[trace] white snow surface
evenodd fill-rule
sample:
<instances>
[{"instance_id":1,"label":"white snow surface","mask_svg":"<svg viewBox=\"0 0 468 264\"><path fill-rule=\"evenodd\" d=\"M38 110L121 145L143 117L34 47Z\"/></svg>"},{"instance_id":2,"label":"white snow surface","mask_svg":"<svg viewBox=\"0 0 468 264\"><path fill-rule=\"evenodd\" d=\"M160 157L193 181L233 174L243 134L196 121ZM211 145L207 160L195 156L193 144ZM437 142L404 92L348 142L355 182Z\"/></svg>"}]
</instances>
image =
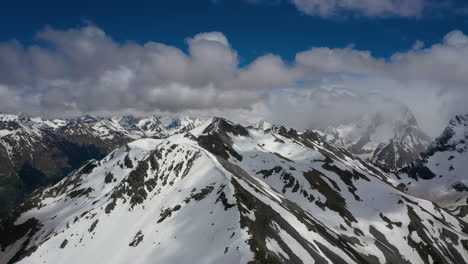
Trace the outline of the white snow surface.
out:
<instances>
[{"instance_id":1,"label":"white snow surface","mask_svg":"<svg viewBox=\"0 0 468 264\"><path fill-rule=\"evenodd\" d=\"M468 239L468 235L462 232L464 223L427 201L404 194L390 184L391 176L335 147L308 137L306 132L290 136L271 130L251 128L246 136L223 128L236 125L218 119L211 119L189 132L162 139L139 139L116 150L102 160L92 162L71 174L56 185L35 193L31 198L39 201L38 205L21 213L14 222L17 226L34 217L41 223L38 231L32 234L27 249L37 248L17 263L247 263L257 256L252 241L264 246L271 256L284 263L333 263L335 257L346 263L360 263L353 254L370 257L374 263L388 263L388 255L382 248L394 247L403 259L409 263L425 263L422 257L408 242L409 238L417 242L422 241L417 232L410 232L412 211L420 218L419 224L426 228L422 231L431 241L424 241L438 250L445 250L448 244L461 254L462 261L468 263L468 254L461 243L435 242L445 230L455 233L461 239ZM23 237L0 251L0 263L6 263L26 241ZM261 223L269 231L263 238L254 232L255 225L265 213L272 215ZM211 141L203 148L200 142L204 138L210 139L219 135L223 143ZM230 149L227 160L216 152L224 147ZM339 245L345 242L348 248ZM111 174L113 180L106 180ZM235 157L234 152L243 158Z\"/></svg>"},{"instance_id":2,"label":"white snow surface","mask_svg":"<svg viewBox=\"0 0 468 264\"><path fill-rule=\"evenodd\" d=\"M188 131L202 124L204 122L198 118L186 117L153 116L147 117L139 117L125 116L106 118L108 117L98 117L88 116L66 119L50 119L39 117L29 117L24 115L0 114L0 142L7 151L10 158L20 152L21 148L28 147L32 152L37 144L45 146L44 133L49 132L54 133L61 136L65 135L73 138L86 137L90 140L93 138L108 142L112 145L120 145L121 143L148 137L155 138L165 138L169 136Z\"/></svg>"}]
</instances>

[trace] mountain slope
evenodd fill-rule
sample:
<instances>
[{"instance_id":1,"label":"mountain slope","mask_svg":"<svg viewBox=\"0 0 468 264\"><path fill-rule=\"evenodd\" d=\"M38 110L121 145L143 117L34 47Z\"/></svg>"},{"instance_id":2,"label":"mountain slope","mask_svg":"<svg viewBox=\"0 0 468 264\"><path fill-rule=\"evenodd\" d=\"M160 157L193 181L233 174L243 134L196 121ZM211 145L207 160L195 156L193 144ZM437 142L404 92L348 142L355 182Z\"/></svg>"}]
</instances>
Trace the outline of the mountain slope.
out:
<instances>
[{"instance_id":1,"label":"mountain slope","mask_svg":"<svg viewBox=\"0 0 468 264\"><path fill-rule=\"evenodd\" d=\"M390 116L384 113L377 113L367 115L357 122L328 128L321 133L325 141L336 146L344 148L363 159L371 161L374 164L389 171L395 171L408 165L419 157L420 153L425 151L430 142L430 138L419 128L416 119L408 109L400 109L397 115Z\"/></svg>"},{"instance_id":2,"label":"mountain slope","mask_svg":"<svg viewBox=\"0 0 468 264\"><path fill-rule=\"evenodd\" d=\"M149 117L138 118L126 116L119 118L113 118L113 121L117 121L121 125L134 133L139 133L141 134L140 138L146 137L159 138L165 138L169 136L181 133L186 132L202 124L204 122L198 118L188 117L182 117L178 118L167 116L159 116L153 115Z\"/></svg>"},{"instance_id":3,"label":"mountain slope","mask_svg":"<svg viewBox=\"0 0 468 264\"><path fill-rule=\"evenodd\" d=\"M83 162L92 158L100 158L104 157L106 153L102 153L89 144L85 144L79 145L68 141L54 131L65 124L62 120L45 121L38 119L34 119L21 115L10 115L0 114L0 164L2 164L0 175L0 216L15 205L23 198L24 194L28 194L37 188L56 181L70 172L74 166L80 166Z\"/></svg>"},{"instance_id":4,"label":"mountain slope","mask_svg":"<svg viewBox=\"0 0 468 264\"><path fill-rule=\"evenodd\" d=\"M452 119L447 127L439 137L429 146L427 151L422 156L422 158L410 166L402 170L398 175L401 179L406 191L416 196L431 200L448 209L458 216L468 220L468 179L466 175L468 171L468 115L460 115Z\"/></svg>"},{"instance_id":5,"label":"mountain slope","mask_svg":"<svg viewBox=\"0 0 468 264\"><path fill-rule=\"evenodd\" d=\"M86 161L90 159L100 159L113 150L136 139L147 137L155 137L159 138L189 130L200 124L199 119L187 118L174 118L153 116L149 118L125 117L116 117L112 118L85 116L65 120L53 119L32 118L22 115L0 114L0 215L2 215L22 200L25 195L42 186L56 182L73 170L78 168Z\"/></svg>"},{"instance_id":6,"label":"mountain slope","mask_svg":"<svg viewBox=\"0 0 468 264\"><path fill-rule=\"evenodd\" d=\"M1 169L0 182L0 216L16 205L26 195L38 188L56 182L88 160L95 158L102 158L112 150L135 138L122 138L118 141L107 141L96 135L92 135L85 138L74 133L73 128L79 124L68 120L44 120L40 118L32 118L22 115L12 115L0 114L0 163L5 164ZM80 129L91 134L91 129ZM86 124L83 119L82 127Z\"/></svg>"},{"instance_id":7,"label":"mountain slope","mask_svg":"<svg viewBox=\"0 0 468 264\"><path fill-rule=\"evenodd\" d=\"M359 263L468 263L468 228L465 222L460 221L432 203L404 194L387 183L393 181L388 175L341 150L321 141L318 134L311 132L300 133L276 125L267 130L243 127L222 119L214 118L194 130L162 140L148 139L138 140L116 150L100 161L92 161L53 186L36 192L0 222L0 263L82 263L98 261L102 263L185 263L189 262L214 263Z\"/></svg>"}]
</instances>

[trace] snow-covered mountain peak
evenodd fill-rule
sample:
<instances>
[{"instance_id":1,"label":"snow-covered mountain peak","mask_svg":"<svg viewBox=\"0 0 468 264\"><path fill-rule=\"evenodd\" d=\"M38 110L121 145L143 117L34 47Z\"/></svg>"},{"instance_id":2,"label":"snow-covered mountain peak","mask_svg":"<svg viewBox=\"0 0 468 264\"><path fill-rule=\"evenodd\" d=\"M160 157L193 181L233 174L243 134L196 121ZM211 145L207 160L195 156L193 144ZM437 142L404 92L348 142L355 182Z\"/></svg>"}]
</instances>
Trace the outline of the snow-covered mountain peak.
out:
<instances>
[{"instance_id":1,"label":"snow-covered mountain peak","mask_svg":"<svg viewBox=\"0 0 468 264\"><path fill-rule=\"evenodd\" d=\"M377 165L390 171L394 171L404 167L419 157L420 153L424 151L430 142L430 138L419 128L415 117L407 108L403 108L397 111L389 113L379 112L364 115L360 120L346 124L328 128L321 132L324 140L339 147L345 148L362 159L368 160Z\"/></svg>"},{"instance_id":2,"label":"snow-covered mountain peak","mask_svg":"<svg viewBox=\"0 0 468 264\"><path fill-rule=\"evenodd\" d=\"M212 263L247 263L251 261L262 263L427 263L431 261L443 263L468 263L467 225L430 202L412 197L399 191L389 184L390 176L344 151L321 141L313 132L298 133L285 127L268 131L245 127L220 118L213 118L193 130L160 140L152 139L138 140L127 144L100 160L91 161L55 185L38 191L0 222L0 262L57 263L65 259L70 263L96 262L109 263L185 263L189 262Z\"/></svg>"},{"instance_id":3,"label":"snow-covered mountain peak","mask_svg":"<svg viewBox=\"0 0 468 264\"><path fill-rule=\"evenodd\" d=\"M20 117L24 115L18 115L8 114L0 113L0 121L4 122L13 121L18 121L22 119L22 118Z\"/></svg>"},{"instance_id":4,"label":"snow-covered mountain peak","mask_svg":"<svg viewBox=\"0 0 468 264\"><path fill-rule=\"evenodd\" d=\"M37 188L60 179L89 159L94 158L101 158L116 148L136 139L151 137L158 138L165 138L172 135L188 131L201 124L201 120L195 118L175 117L166 118L161 116L157 118L151 117L134 117L130 116L118 117L99 117L90 115L65 119L51 119L40 117L30 117L23 115L0 114L0 174L0 215L4 214L13 205L22 200L24 195ZM147 125L148 129L137 126L142 120Z\"/></svg>"},{"instance_id":5,"label":"snow-covered mountain peak","mask_svg":"<svg viewBox=\"0 0 468 264\"><path fill-rule=\"evenodd\" d=\"M15 114L0 114L0 123L4 130L8 126L14 129L21 126L24 130L35 131L37 135L39 129L53 130L66 125L68 121L59 119L46 119L39 117L30 117L23 114L13 115Z\"/></svg>"},{"instance_id":6,"label":"snow-covered mountain peak","mask_svg":"<svg viewBox=\"0 0 468 264\"><path fill-rule=\"evenodd\" d=\"M406 190L413 195L434 201L449 209L457 215L467 220L468 216L468 180L466 176L468 169L467 163L468 157L468 115L458 115L453 118L439 137L436 138L429 146L426 152L422 154L420 159L400 171L399 176Z\"/></svg>"},{"instance_id":7,"label":"snow-covered mountain peak","mask_svg":"<svg viewBox=\"0 0 468 264\"><path fill-rule=\"evenodd\" d=\"M77 118L77 122L84 123L94 123L99 121L100 120L104 119L105 118L101 118L97 117L87 114L85 116Z\"/></svg>"},{"instance_id":8,"label":"snow-covered mountain peak","mask_svg":"<svg viewBox=\"0 0 468 264\"><path fill-rule=\"evenodd\" d=\"M248 130L242 126L220 117L215 117L210 120L210 124L207 125L203 132L205 134L210 134L217 133L223 135L231 134L235 136L248 136L249 134Z\"/></svg>"},{"instance_id":9,"label":"snow-covered mountain peak","mask_svg":"<svg viewBox=\"0 0 468 264\"><path fill-rule=\"evenodd\" d=\"M148 137L164 138L165 137L179 133L186 132L202 124L204 121L197 118L189 117L181 117L161 116L151 115L153 116L140 118L135 124L139 131L143 133Z\"/></svg>"},{"instance_id":10,"label":"snow-covered mountain peak","mask_svg":"<svg viewBox=\"0 0 468 264\"><path fill-rule=\"evenodd\" d=\"M27 141L29 145L30 145L39 140L42 135L41 127L49 127L45 123L34 120L22 114L18 115L4 114L0 114L0 145L2 145L11 152L14 143L22 140Z\"/></svg>"},{"instance_id":11,"label":"snow-covered mountain peak","mask_svg":"<svg viewBox=\"0 0 468 264\"><path fill-rule=\"evenodd\" d=\"M443 151L456 150L460 152L466 151L466 147L468 140L468 115L458 115L451 119L448 125L439 137L429 146L427 151L426 156L429 156L438 151Z\"/></svg>"},{"instance_id":12,"label":"snow-covered mountain peak","mask_svg":"<svg viewBox=\"0 0 468 264\"><path fill-rule=\"evenodd\" d=\"M253 125L254 128L264 130L268 130L272 128L273 126L274 125L268 122L263 120L258 122Z\"/></svg>"}]
</instances>

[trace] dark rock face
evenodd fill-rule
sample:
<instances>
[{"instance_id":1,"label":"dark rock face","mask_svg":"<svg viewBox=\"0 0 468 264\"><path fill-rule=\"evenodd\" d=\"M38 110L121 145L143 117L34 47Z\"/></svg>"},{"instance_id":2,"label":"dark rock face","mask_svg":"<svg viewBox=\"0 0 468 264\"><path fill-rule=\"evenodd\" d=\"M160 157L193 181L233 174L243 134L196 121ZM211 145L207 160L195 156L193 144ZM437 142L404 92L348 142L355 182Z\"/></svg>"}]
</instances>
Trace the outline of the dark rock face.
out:
<instances>
[{"instance_id":1,"label":"dark rock face","mask_svg":"<svg viewBox=\"0 0 468 264\"><path fill-rule=\"evenodd\" d=\"M227 133L229 133L235 136L242 136L246 137L250 135L247 129L242 126L238 124L235 124L222 118L218 117L214 117L212 122L208 127L207 126L203 132L208 134L213 133L218 133L223 136L228 137Z\"/></svg>"},{"instance_id":2,"label":"dark rock face","mask_svg":"<svg viewBox=\"0 0 468 264\"><path fill-rule=\"evenodd\" d=\"M404 167L419 158L419 157L426 149L431 140L419 127L415 117L410 113L408 111L406 121L399 124L394 128L394 135L387 144L380 144L374 152L371 161L374 164L389 171L395 171Z\"/></svg>"},{"instance_id":3,"label":"dark rock face","mask_svg":"<svg viewBox=\"0 0 468 264\"><path fill-rule=\"evenodd\" d=\"M426 149L427 145L430 141L429 137L420 131L410 127L406 129L405 133L400 137L393 139L392 138L388 144L380 144L374 152L371 161L374 164L389 171L395 171L408 165L419 157Z\"/></svg>"},{"instance_id":4,"label":"dark rock face","mask_svg":"<svg viewBox=\"0 0 468 264\"><path fill-rule=\"evenodd\" d=\"M435 139L433 143L431 143L426 152L422 156L423 159L426 160L431 156L438 152L453 151L460 153L466 151L467 136L468 126L468 115L456 115L449 123L449 124L438 138ZM459 135L457 135L456 130L461 130ZM461 135L461 131L465 131L465 135ZM453 155L448 158L453 160Z\"/></svg>"},{"instance_id":5,"label":"dark rock face","mask_svg":"<svg viewBox=\"0 0 468 264\"><path fill-rule=\"evenodd\" d=\"M82 123L75 121L76 122L71 124L64 127L60 128L55 133L59 135L66 141L79 146L93 146L102 153L108 153L116 148L125 144L132 140L129 136L117 131L118 132L112 132L112 136L106 137L101 137L98 135L96 135L94 129L90 126L94 125L91 123Z\"/></svg>"},{"instance_id":6,"label":"dark rock face","mask_svg":"<svg viewBox=\"0 0 468 264\"><path fill-rule=\"evenodd\" d=\"M20 260L34 251L36 247L28 248L27 250L27 244L31 242L31 238L35 235L38 230L40 230L41 225L39 221L35 218L31 218L19 225L15 224L16 220L21 216L21 214L35 207L39 206L40 200L40 196L37 192L33 194L21 204L10 212L10 213L0 220L0 232L3 236L0 236L0 249L3 251L9 244L13 243L19 239L23 237L27 238L19 250L11 258L8 263L12 263L16 262Z\"/></svg>"},{"instance_id":7,"label":"dark rock face","mask_svg":"<svg viewBox=\"0 0 468 264\"><path fill-rule=\"evenodd\" d=\"M399 171L401 173L405 173L410 177L416 180L421 179L425 180L429 180L434 178L438 175L436 175L428 168L424 165L424 162L418 161L415 162L409 166L404 168Z\"/></svg>"},{"instance_id":8,"label":"dark rock face","mask_svg":"<svg viewBox=\"0 0 468 264\"><path fill-rule=\"evenodd\" d=\"M447 160L449 163L453 160L455 156L467 152L468 147L465 140L468 138L468 115L464 116L455 116L439 137L436 138L428 147L426 151L421 153L421 157L410 165L402 169L400 172L407 173L409 177L416 179L420 178L426 180L436 178L436 174L427 167L429 160L432 157L437 153L448 153L443 157L448 156ZM450 165L449 170L453 170L454 169L452 165ZM438 161L442 163L446 161ZM465 135L462 134L464 130ZM458 131L458 134L455 132Z\"/></svg>"},{"instance_id":9,"label":"dark rock face","mask_svg":"<svg viewBox=\"0 0 468 264\"><path fill-rule=\"evenodd\" d=\"M454 117L442 133L429 146L427 151L423 152L420 158L408 166L400 170L396 175L401 180L403 189L409 193L424 199L428 199L439 204L449 211L454 215L459 217L466 221L468 220L468 181L466 177L466 173L468 152L468 115L460 115Z\"/></svg>"},{"instance_id":10,"label":"dark rock face","mask_svg":"<svg viewBox=\"0 0 468 264\"><path fill-rule=\"evenodd\" d=\"M209 150L215 154L227 159L232 156L241 161L243 157L235 151L232 147L232 141L229 135L238 136L249 137L249 132L245 128L240 125L232 123L221 118L214 118L212 123L202 132L205 133L197 138L198 143L203 147Z\"/></svg>"}]
</instances>

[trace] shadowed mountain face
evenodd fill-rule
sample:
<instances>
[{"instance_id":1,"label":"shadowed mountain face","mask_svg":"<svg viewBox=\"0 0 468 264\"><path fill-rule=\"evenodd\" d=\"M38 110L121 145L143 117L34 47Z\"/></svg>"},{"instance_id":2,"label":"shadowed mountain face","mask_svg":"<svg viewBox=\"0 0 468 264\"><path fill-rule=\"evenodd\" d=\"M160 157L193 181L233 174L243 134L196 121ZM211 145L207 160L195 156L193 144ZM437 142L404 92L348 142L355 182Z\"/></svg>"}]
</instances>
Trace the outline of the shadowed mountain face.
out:
<instances>
[{"instance_id":1,"label":"shadowed mountain face","mask_svg":"<svg viewBox=\"0 0 468 264\"><path fill-rule=\"evenodd\" d=\"M0 114L0 215L2 215L35 189L58 181L73 170L81 166L85 162L91 159L101 159L111 151L133 140L144 137L163 137L193 128L201 122L196 119L172 119L164 117L134 118L97 118L89 116L66 120L44 120L40 118L32 118L22 115L12 115Z\"/></svg>"},{"instance_id":2,"label":"shadowed mountain face","mask_svg":"<svg viewBox=\"0 0 468 264\"><path fill-rule=\"evenodd\" d=\"M279 126L264 128L247 128L219 118L214 118L188 132L162 139L143 139L134 141L112 152L103 159L89 162L51 187L37 190L0 222L0 263L56 263L66 259L68 263L189 263L443 263L468 263L468 226L433 203L410 196L393 187L398 183L392 176L340 149L323 142L319 134L310 131L300 132Z\"/></svg>"},{"instance_id":3,"label":"shadowed mountain face","mask_svg":"<svg viewBox=\"0 0 468 264\"><path fill-rule=\"evenodd\" d=\"M320 133L327 142L346 149L361 158L370 162L379 167L388 171L396 171L408 165L415 160L419 158L421 152L425 151L430 142L430 138L419 128L415 118L408 109L401 109L399 115L393 115L389 116L384 113L378 113L365 116L357 122L336 127L330 127Z\"/></svg>"},{"instance_id":4,"label":"shadowed mountain face","mask_svg":"<svg viewBox=\"0 0 468 264\"><path fill-rule=\"evenodd\" d=\"M401 170L397 175L400 179L406 191L411 194L436 202L440 205L450 210L453 214L462 218L468 221L468 179L467 175L468 169L468 115L460 115L452 119L442 134L431 143L426 152L424 152L421 158L409 166Z\"/></svg>"}]
</instances>

